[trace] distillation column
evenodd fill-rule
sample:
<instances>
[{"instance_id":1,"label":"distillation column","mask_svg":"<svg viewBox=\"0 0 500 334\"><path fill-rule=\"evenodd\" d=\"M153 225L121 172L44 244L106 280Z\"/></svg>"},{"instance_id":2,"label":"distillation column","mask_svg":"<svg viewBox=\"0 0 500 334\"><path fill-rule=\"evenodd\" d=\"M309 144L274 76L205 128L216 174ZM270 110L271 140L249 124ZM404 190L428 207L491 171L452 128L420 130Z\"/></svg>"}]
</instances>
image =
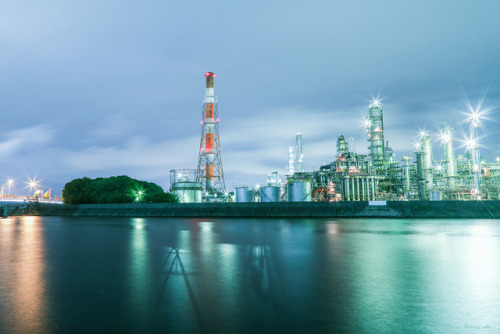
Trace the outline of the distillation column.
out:
<instances>
[{"instance_id":1,"label":"distillation column","mask_svg":"<svg viewBox=\"0 0 500 334\"><path fill-rule=\"evenodd\" d=\"M287 171L288 175L293 175L295 171L294 164L294 149L293 147L289 147L288 152L288 164Z\"/></svg>"},{"instance_id":2,"label":"distillation column","mask_svg":"<svg viewBox=\"0 0 500 334\"><path fill-rule=\"evenodd\" d=\"M424 168L425 172L426 182L427 189L432 189L433 187L433 170L432 143L431 138L430 136L425 134L420 139L421 148L424 153L425 156L424 161Z\"/></svg>"},{"instance_id":3,"label":"distillation column","mask_svg":"<svg viewBox=\"0 0 500 334\"><path fill-rule=\"evenodd\" d=\"M296 153L297 165L296 163L297 168L297 172L304 172L303 163L303 159L302 140L302 133L298 132L297 131L296 138Z\"/></svg>"},{"instance_id":4,"label":"distillation column","mask_svg":"<svg viewBox=\"0 0 500 334\"><path fill-rule=\"evenodd\" d=\"M404 174L404 178L405 180L404 185L405 195L407 199L410 197L410 162L409 162L411 158L407 156L403 156L402 159L404 162L403 168Z\"/></svg>"},{"instance_id":5,"label":"distillation column","mask_svg":"<svg viewBox=\"0 0 500 334\"><path fill-rule=\"evenodd\" d=\"M337 138L337 146L336 144L337 152L337 157L348 153L348 148L347 143L344 136L342 135Z\"/></svg>"},{"instance_id":6,"label":"distillation column","mask_svg":"<svg viewBox=\"0 0 500 334\"><path fill-rule=\"evenodd\" d=\"M441 136L443 144L443 148L445 156L445 175L448 181L448 187L453 188L455 184L456 170L456 162L454 154L453 141L453 130L450 126L446 126L442 131L442 136Z\"/></svg>"},{"instance_id":7,"label":"distillation column","mask_svg":"<svg viewBox=\"0 0 500 334\"><path fill-rule=\"evenodd\" d=\"M206 195L216 195L225 193L225 185L222 165L219 134L219 124L217 104L217 99L214 93L214 82L215 74L212 72L205 73L206 81L206 92L203 103L202 112L202 119L201 123L202 127L197 175L197 182L202 183L204 191Z\"/></svg>"},{"instance_id":8,"label":"distillation column","mask_svg":"<svg viewBox=\"0 0 500 334\"><path fill-rule=\"evenodd\" d=\"M417 173L417 180L418 190L419 200L425 200L426 198L426 187L425 182L426 184L425 171L425 152L421 151L416 151L415 153L416 157Z\"/></svg>"},{"instance_id":9,"label":"distillation column","mask_svg":"<svg viewBox=\"0 0 500 334\"><path fill-rule=\"evenodd\" d=\"M383 114L382 107L378 101L374 101L369 107L369 116L368 121L369 131L368 136L370 155L373 165L377 168L383 167L385 158L384 134L383 131Z\"/></svg>"},{"instance_id":10,"label":"distillation column","mask_svg":"<svg viewBox=\"0 0 500 334\"><path fill-rule=\"evenodd\" d=\"M481 188L480 190L481 178L480 156L479 149L478 135L479 121L476 119L472 119L470 126L470 141L469 145L472 165L472 170L474 191L474 195L475 199L481 199Z\"/></svg>"}]
</instances>

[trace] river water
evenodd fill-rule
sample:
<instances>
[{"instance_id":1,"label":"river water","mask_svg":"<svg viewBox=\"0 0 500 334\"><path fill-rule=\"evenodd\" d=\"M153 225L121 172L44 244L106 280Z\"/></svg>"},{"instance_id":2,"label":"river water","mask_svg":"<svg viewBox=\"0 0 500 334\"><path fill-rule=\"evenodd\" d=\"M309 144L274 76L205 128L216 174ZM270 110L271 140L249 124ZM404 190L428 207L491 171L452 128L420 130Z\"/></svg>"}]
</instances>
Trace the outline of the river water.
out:
<instances>
[{"instance_id":1,"label":"river water","mask_svg":"<svg viewBox=\"0 0 500 334\"><path fill-rule=\"evenodd\" d=\"M0 220L0 333L153 332L184 333L247 333L408 332L491 332L500 333L500 221L490 220L300 219L208 219L19 217Z\"/></svg>"}]
</instances>

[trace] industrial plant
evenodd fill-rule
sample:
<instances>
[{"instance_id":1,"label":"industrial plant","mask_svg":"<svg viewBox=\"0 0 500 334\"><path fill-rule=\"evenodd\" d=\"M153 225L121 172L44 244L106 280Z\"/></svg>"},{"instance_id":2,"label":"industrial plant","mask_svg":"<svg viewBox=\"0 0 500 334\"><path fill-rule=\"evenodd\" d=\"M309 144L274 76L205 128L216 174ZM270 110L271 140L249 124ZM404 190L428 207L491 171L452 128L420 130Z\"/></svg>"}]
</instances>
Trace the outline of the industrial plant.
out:
<instances>
[{"instance_id":1,"label":"industrial plant","mask_svg":"<svg viewBox=\"0 0 500 334\"><path fill-rule=\"evenodd\" d=\"M439 142L434 144L440 146L442 155L437 158L433 156L433 141L430 135L425 131L421 131L412 156L403 156L400 161L396 160L395 155L384 135L383 109L380 101L375 100L368 106L368 114L364 124L366 130L369 153L365 155L356 152L353 142L345 139L343 135L337 137L335 160L318 167L318 171L304 171L304 154L302 146L303 135L299 131L296 135L296 146L288 148L288 165L286 174L282 180L276 171L269 175L266 183L262 185L236 187L233 192L228 192L225 186L220 145L217 100L214 90L214 73L206 72L206 92L202 107L201 136L197 169L176 169L170 171L171 191L177 194L181 203L222 202L297 202L326 201L330 202L347 201L392 201L427 200L431 201L450 200L498 200L500 195L500 162L485 162L480 153L479 136L482 114L479 110L471 111L467 123L469 135L466 141L466 153L455 157L454 144L454 128L450 125L441 125Z\"/></svg>"}]
</instances>

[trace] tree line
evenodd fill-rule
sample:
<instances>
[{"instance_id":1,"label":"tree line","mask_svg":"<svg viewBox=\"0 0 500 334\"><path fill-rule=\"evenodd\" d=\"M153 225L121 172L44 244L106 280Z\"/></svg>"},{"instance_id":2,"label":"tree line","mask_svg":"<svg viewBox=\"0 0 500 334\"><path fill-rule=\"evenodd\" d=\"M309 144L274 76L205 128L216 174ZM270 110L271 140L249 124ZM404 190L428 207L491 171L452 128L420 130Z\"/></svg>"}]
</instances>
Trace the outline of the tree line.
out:
<instances>
[{"instance_id":1,"label":"tree line","mask_svg":"<svg viewBox=\"0 0 500 334\"><path fill-rule=\"evenodd\" d=\"M171 193L167 193L158 185L154 183L133 179L127 176L112 176L114 177L92 179L87 177L79 178L66 183L62 191L62 199L65 204L96 204L119 203L132 203L136 202L155 203L178 203L178 199L177 195Z\"/></svg>"}]
</instances>

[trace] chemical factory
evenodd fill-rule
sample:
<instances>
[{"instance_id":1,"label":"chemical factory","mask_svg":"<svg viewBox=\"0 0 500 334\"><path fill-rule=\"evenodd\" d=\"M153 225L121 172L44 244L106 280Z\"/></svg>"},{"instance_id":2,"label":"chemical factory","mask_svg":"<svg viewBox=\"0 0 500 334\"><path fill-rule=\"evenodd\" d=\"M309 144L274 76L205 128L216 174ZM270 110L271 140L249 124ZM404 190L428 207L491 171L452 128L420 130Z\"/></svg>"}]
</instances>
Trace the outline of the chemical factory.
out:
<instances>
[{"instance_id":1,"label":"chemical factory","mask_svg":"<svg viewBox=\"0 0 500 334\"><path fill-rule=\"evenodd\" d=\"M439 144L443 152L439 159L433 158L433 142L430 135L424 131L420 132L413 156L403 156L399 162L384 137L383 107L377 99L369 105L367 118L364 123L368 139L368 156L356 153L353 145L341 134L337 139L335 160L319 167L318 171L304 172L304 158L301 132L296 133L296 146L288 148L288 165L285 177L282 181L277 172L270 174L265 185L236 187L233 192L227 192L225 185L220 145L217 100L214 90L214 73L206 72L206 92L202 106L201 136L197 169L176 169L170 171L171 191L177 194L181 203L222 202L269 202L352 201L465 200L498 200L500 196L500 164L498 160L494 163L485 162L480 155L479 135L481 112L473 111L467 121L470 135L466 142L466 154L455 156L454 147L454 129L449 125L442 125Z\"/></svg>"}]
</instances>

